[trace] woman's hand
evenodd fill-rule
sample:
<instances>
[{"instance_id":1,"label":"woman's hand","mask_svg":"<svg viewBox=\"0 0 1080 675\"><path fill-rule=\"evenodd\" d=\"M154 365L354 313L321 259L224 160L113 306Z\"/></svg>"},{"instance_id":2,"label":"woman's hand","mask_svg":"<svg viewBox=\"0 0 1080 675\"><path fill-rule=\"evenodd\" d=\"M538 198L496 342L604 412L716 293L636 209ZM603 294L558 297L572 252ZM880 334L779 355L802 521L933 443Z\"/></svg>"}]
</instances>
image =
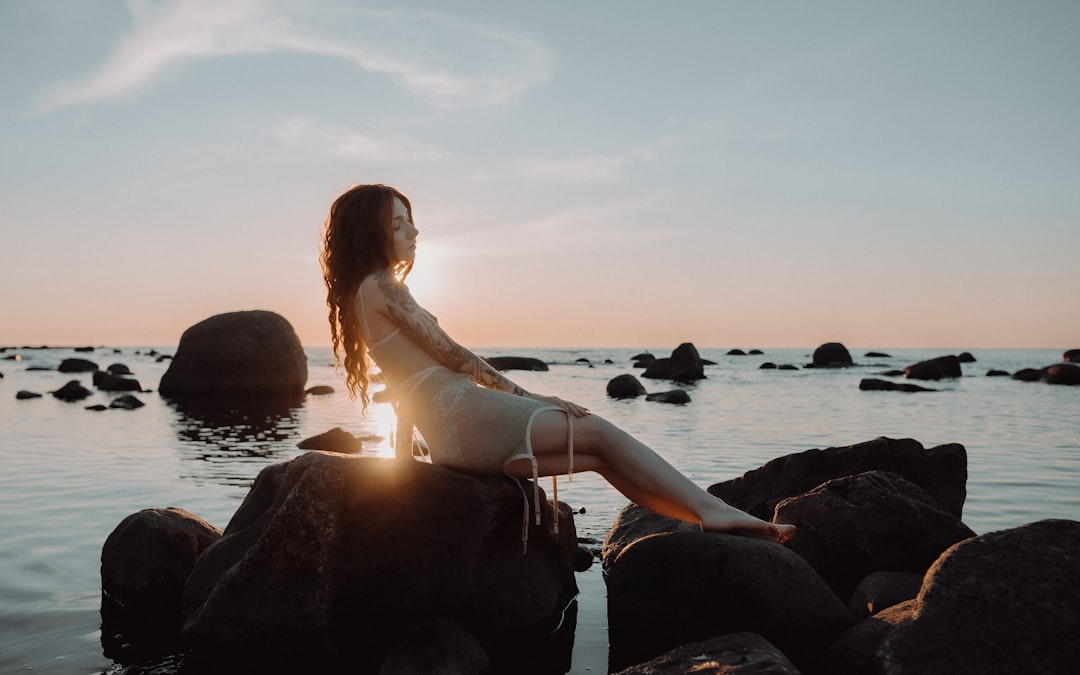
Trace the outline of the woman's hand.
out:
<instances>
[{"instance_id":1,"label":"woman's hand","mask_svg":"<svg viewBox=\"0 0 1080 675\"><path fill-rule=\"evenodd\" d=\"M583 417L591 414L589 409L574 403L552 396L546 396L535 394L528 395L533 399L553 405L567 411L576 417Z\"/></svg>"}]
</instances>

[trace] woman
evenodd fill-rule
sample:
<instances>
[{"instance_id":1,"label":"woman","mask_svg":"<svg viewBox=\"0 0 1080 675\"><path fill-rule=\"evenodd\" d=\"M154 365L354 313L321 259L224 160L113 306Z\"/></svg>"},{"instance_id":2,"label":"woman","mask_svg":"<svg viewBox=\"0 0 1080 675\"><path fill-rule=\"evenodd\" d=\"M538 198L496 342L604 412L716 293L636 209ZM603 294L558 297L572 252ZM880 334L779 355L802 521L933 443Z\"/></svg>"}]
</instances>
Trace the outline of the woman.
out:
<instances>
[{"instance_id":1,"label":"woman","mask_svg":"<svg viewBox=\"0 0 1080 675\"><path fill-rule=\"evenodd\" d=\"M768 523L732 507L693 483L647 446L584 407L561 399L527 392L444 333L433 316L416 303L403 281L414 263L418 231L413 222L411 203L401 192L384 185L360 185L345 192L333 203L325 228L322 257L335 359L345 367L347 387L354 398L358 393L365 411L368 403L368 353L389 381L398 409L398 451L411 447L413 423L424 437L433 463L485 474L504 473L536 482L538 475L571 475L575 469L598 472L627 498L659 514L698 524L704 531L740 534L782 542L794 533L794 526Z\"/></svg>"}]
</instances>

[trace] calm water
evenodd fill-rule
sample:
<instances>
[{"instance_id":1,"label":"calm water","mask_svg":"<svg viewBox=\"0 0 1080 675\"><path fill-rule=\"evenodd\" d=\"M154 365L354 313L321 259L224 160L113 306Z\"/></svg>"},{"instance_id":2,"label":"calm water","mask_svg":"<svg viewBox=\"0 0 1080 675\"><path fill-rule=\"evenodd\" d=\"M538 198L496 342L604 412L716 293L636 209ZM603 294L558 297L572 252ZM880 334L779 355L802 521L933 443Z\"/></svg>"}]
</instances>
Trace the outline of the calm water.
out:
<instances>
[{"instance_id":1,"label":"calm water","mask_svg":"<svg viewBox=\"0 0 1080 675\"><path fill-rule=\"evenodd\" d=\"M146 406L137 410L88 411L85 406L108 402L115 396L98 392L82 403L65 403L50 397L16 401L17 390L47 393L76 378L92 389L89 376L28 369L37 366L55 368L65 356L87 357L103 368L115 362L127 365L146 388L155 389L167 365L147 353L150 349L98 349L89 355L59 350L19 350L22 361L0 360L0 460L0 673L101 673L114 665L102 656L99 641L99 552L106 537L124 517L142 508L179 506L223 529L261 467L298 456L297 441L338 426L367 439L364 453L391 454L386 440L393 420L386 405L375 405L366 420L344 394L326 348L309 349L309 385L330 384L339 393L309 398L303 406L269 418L204 420L180 413L155 393L137 394ZM484 355L517 354L538 357L552 364L549 372L513 372L509 375L525 388L578 401L646 441L703 485L730 478L778 456L807 449L846 445L882 436L915 438L928 447L953 442L964 444L969 456L969 492L964 521L980 534L1049 517L1080 519L1080 389L986 377L987 370L1046 366L1059 361L1063 350L974 350L978 362L964 365L965 378L926 385L941 390L935 393L860 392L859 379L949 352L944 350L887 350L893 357L870 359L851 349L860 367L844 370L759 370L761 362L806 364L812 350L768 350L764 356L726 356L726 349L699 350L718 364L706 368L707 379L687 389L694 402L685 406L607 399L605 383L618 374L635 372L628 357L641 350L485 350ZM605 672L604 589L598 566L578 576L582 588L573 673ZM588 512L577 517L579 535L601 539L625 500L594 475L580 473L571 484L560 481L560 498ZM649 392L673 388L666 382L642 380ZM665 357L672 347L648 350Z\"/></svg>"}]
</instances>

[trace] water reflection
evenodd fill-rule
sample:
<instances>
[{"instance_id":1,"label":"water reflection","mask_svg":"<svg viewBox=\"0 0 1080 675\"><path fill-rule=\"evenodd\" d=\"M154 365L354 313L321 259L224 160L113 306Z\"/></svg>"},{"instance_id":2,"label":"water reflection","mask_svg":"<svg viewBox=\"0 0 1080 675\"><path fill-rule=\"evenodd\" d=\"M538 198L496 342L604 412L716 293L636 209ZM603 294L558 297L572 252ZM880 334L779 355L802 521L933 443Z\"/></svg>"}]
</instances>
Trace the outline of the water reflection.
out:
<instances>
[{"instance_id":1,"label":"water reflection","mask_svg":"<svg viewBox=\"0 0 1080 675\"><path fill-rule=\"evenodd\" d=\"M182 459L192 460L192 473L180 477L235 487L249 487L260 470L267 465L292 458L297 452L296 439L301 422L303 397L259 396L235 397L203 396L193 397L162 397L175 414L171 425L181 445Z\"/></svg>"}]
</instances>

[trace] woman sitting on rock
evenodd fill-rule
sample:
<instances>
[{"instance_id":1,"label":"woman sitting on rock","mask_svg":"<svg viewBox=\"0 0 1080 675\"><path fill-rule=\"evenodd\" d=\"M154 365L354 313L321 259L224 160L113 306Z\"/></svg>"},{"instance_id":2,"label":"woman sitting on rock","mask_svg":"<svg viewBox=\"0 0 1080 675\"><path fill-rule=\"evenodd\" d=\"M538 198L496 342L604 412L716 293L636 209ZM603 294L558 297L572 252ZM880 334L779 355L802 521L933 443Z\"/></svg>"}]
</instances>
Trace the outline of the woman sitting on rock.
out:
<instances>
[{"instance_id":1,"label":"woman sitting on rock","mask_svg":"<svg viewBox=\"0 0 1080 675\"><path fill-rule=\"evenodd\" d=\"M699 524L703 531L740 534L782 542L792 535L795 526L768 523L728 505L689 480L654 451L619 428L581 406L559 398L527 392L469 350L456 343L413 298L403 281L414 265L417 235L409 200L393 187L363 184L347 191L334 202L325 225L322 259L335 360L345 368L347 388L354 399L358 394L366 411L368 401L368 354L389 381L398 414L397 449L400 455L411 452L413 425L423 434L433 463L482 474L507 474L516 478L532 478L535 484L539 475L571 475L575 471L596 471L631 501L662 515Z\"/></svg>"}]
</instances>

